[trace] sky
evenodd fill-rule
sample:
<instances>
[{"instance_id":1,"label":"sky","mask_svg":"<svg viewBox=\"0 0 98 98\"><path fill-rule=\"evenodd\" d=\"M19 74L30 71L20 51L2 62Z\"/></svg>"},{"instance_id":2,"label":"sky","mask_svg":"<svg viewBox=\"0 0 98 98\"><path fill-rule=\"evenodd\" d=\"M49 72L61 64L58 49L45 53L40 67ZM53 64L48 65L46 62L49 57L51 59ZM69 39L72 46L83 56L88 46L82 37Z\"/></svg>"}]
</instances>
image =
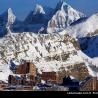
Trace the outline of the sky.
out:
<instances>
[{"instance_id":1,"label":"sky","mask_svg":"<svg viewBox=\"0 0 98 98\"><path fill-rule=\"evenodd\" d=\"M36 4L39 4L47 6L54 8L55 8L56 5L59 0L0 0L0 14L2 13L9 8L13 8L12 9L14 13L17 17L18 19L23 20L24 20L29 13L29 12L33 10ZM66 2L74 8L84 13L88 16L89 16L97 12L98 12L98 0L65 0Z\"/></svg>"}]
</instances>

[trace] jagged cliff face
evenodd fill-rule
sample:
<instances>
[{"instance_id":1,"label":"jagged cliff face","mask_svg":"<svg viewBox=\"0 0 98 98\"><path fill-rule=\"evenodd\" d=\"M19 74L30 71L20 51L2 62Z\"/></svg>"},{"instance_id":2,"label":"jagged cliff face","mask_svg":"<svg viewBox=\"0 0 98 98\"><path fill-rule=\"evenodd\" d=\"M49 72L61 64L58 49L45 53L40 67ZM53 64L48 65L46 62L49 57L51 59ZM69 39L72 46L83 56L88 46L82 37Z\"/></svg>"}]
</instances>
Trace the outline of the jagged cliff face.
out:
<instances>
[{"instance_id":1,"label":"jagged cliff face","mask_svg":"<svg viewBox=\"0 0 98 98\"><path fill-rule=\"evenodd\" d=\"M1 15L0 16L0 21L1 19L0 24L8 26L12 25L15 21L16 17L13 13L11 8L10 8Z\"/></svg>"},{"instance_id":2,"label":"jagged cliff face","mask_svg":"<svg viewBox=\"0 0 98 98\"><path fill-rule=\"evenodd\" d=\"M79 75L76 75L74 70L76 69L77 70L75 66L79 65L80 67L79 66L80 70L82 68L86 70L87 70L85 75L81 78L84 79L86 74L87 75L90 74L90 75L95 76L96 74L93 68L94 64L89 64L91 63L90 59L85 56L84 55L80 49L80 46L76 39L75 39L71 37L66 33L64 35L58 34L37 34L26 32L23 33L16 33L18 34L9 33L6 37L1 39L0 42L0 60L1 64L0 65L4 66L5 65L9 65L8 68L10 65L10 61L12 61L17 65L19 65L20 64L22 59L25 60L29 60L35 64L38 69L39 74L40 73L44 71L44 72L59 71L65 70L68 74L73 76L78 79L80 78ZM5 67L2 67L3 72L4 71L6 70ZM11 70L9 69L8 69L9 71ZM82 72L84 71L82 70L81 70ZM79 70L78 71L79 73Z\"/></svg>"},{"instance_id":3,"label":"jagged cliff face","mask_svg":"<svg viewBox=\"0 0 98 98\"><path fill-rule=\"evenodd\" d=\"M42 7L41 5L36 5L35 9L33 10L35 11L30 12L30 13L25 20L25 23L30 24L31 27L35 27L36 29L36 25L38 28L38 25L40 30L41 27L45 27L44 28L47 32L48 33L52 33L57 31L61 31L62 30L68 26L72 23L81 18L85 17L85 15L72 8L71 6L66 3L62 1L58 2L58 3L55 9L50 8L46 7Z\"/></svg>"},{"instance_id":4,"label":"jagged cliff face","mask_svg":"<svg viewBox=\"0 0 98 98\"><path fill-rule=\"evenodd\" d=\"M61 36L63 35L55 34L51 34L43 35L45 34L41 35L42 34L38 35L29 33L23 33L21 34L9 34L4 38L2 39L0 44L1 52L1 57L3 58L7 58L5 59L8 64L9 59L8 61L8 59L11 58L18 59L22 59L24 57L29 57L30 55L32 56L32 60L38 58L48 57L52 56L51 60L52 59L55 60L55 57L53 56L57 55L58 56L58 60L62 59L63 58L59 58L60 53L62 56L64 53L69 57L68 55L71 54L70 51L75 52L77 51L75 50L79 50L79 46L78 42L74 41L76 40L67 35ZM20 54L24 53L23 54L23 55Z\"/></svg>"},{"instance_id":5,"label":"jagged cliff face","mask_svg":"<svg viewBox=\"0 0 98 98\"><path fill-rule=\"evenodd\" d=\"M85 17L86 16L82 13L81 13L74 9L69 5L65 2L61 1L57 4L57 5L54 11L54 13L52 17L49 21L48 23L48 27L47 31L50 33L62 30L67 27L71 25L70 24L76 21L81 18Z\"/></svg>"},{"instance_id":6,"label":"jagged cliff face","mask_svg":"<svg viewBox=\"0 0 98 98\"><path fill-rule=\"evenodd\" d=\"M0 21L3 21L0 24L4 26L1 28L3 28L0 32L5 33L0 35L6 35L4 30L6 29L6 26L10 26L12 30L12 31L17 32L33 32L38 33L39 31L45 33L50 33L57 32L55 33L62 31L60 30L64 30L66 27L70 26L70 24L86 16L80 12L79 12L71 7L71 6L66 3L62 1L59 1L55 9L50 8L45 6L44 7L40 5L37 4L34 10L30 12L30 13L23 22L19 21L13 13L13 12L10 8L1 15L0 16ZM43 31L42 29L43 27Z\"/></svg>"},{"instance_id":7,"label":"jagged cliff face","mask_svg":"<svg viewBox=\"0 0 98 98\"><path fill-rule=\"evenodd\" d=\"M29 60L35 63L36 67L37 67L39 72L46 71L46 72L51 71L59 71L62 66L65 70L68 70L68 66L72 66L71 67L75 66L75 64L83 63L84 61L82 57L80 56L78 52L80 51L79 45L77 41L73 38L67 35L52 34L42 35L43 34L38 35L25 32L27 33L17 34L10 34L6 36L6 37L0 40L0 59L1 65L10 65L10 61L12 60L13 62L17 64L21 63L21 61L22 59ZM7 70L5 69L4 69L2 70ZM85 63L84 64L85 66Z\"/></svg>"},{"instance_id":8,"label":"jagged cliff face","mask_svg":"<svg viewBox=\"0 0 98 98\"><path fill-rule=\"evenodd\" d=\"M7 33L7 28L11 28L11 27L14 23L16 21L16 17L13 13L11 8L9 8L9 9L5 11L1 16L0 14L0 37L2 37L6 35Z\"/></svg>"}]
</instances>

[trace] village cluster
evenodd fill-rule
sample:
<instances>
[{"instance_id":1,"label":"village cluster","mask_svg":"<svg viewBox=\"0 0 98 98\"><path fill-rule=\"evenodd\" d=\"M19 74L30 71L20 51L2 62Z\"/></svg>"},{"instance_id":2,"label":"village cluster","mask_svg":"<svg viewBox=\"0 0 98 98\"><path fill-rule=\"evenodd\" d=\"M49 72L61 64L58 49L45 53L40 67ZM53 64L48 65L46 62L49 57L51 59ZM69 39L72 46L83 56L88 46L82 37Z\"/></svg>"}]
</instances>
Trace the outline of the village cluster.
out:
<instances>
[{"instance_id":1,"label":"village cluster","mask_svg":"<svg viewBox=\"0 0 98 98\"><path fill-rule=\"evenodd\" d=\"M77 79L70 77L72 76L66 75L62 77L61 76L59 72L42 72L42 74L38 73L38 71L36 67L32 62L28 61L23 61L19 66L15 66L13 63L10 68L13 72L13 75L9 75L8 79L8 83L5 83L1 81L0 84L0 91L97 91L98 89L98 81L97 77L93 77L88 75L86 78L81 81ZM85 74L87 70L86 71L85 69L83 74L85 75ZM76 70L76 75L78 75L77 72Z\"/></svg>"}]
</instances>

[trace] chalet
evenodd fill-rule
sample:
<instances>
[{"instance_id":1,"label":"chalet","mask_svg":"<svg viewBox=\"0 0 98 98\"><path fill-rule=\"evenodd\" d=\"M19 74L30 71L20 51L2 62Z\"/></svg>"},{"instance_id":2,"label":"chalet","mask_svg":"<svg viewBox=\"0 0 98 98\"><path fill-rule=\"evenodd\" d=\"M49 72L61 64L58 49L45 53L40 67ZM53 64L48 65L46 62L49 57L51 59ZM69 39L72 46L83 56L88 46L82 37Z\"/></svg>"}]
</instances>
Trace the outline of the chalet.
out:
<instances>
[{"instance_id":1,"label":"chalet","mask_svg":"<svg viewBox=\"0 0 98 98\"><path fill-rule=\"evenodd\" d=\"M11 67L10 68L13 72L15 74L22 74L20 75L25 74L29 74L33 76L36 76L37 72L36 66L32 63L27 61L23 61L22 64L16 66L12 61L11 63Z\"/></svg>"},{"instance_id":2,"label":"chalet","mask_svg":"<svg viewBox=\"0 0 98 98\"><path fill-rule=\"evenodd\" d=\"M23 63L17 66L13 63L12 62L11 69L13 71L14 75L9 75L8 80L9 85L35 85L35 82L37 81L35 81L37 73L37 70L34 64L30 62L24 61L25 62L21 62Z\"/></svg>"},{"instance_id":3,"label":"chalet","mask_svg":"<svg viewBox=\"0 0 98 98\"><path fill-rule=\"evenodd\" d=\"M97 77L93 77L89 76L83 80L80 85L80 91L98 91L98 81Z\"/></svg>"},{"instance_id":4,"label":"chalet","mask_svg":"<svg viewBox=\"0 0 98 98\"><path fill-rule=\"evenodd\" d=\"M41 79L47 82L50 81L52 83L58 83L59 79L59 76L57 72L42 72L41 77Z\"/></svg>"},{"instance_id":5,"label":"chalet","mask_svg":"<svg viewBox=\"0 0 98 98\"><path fill-rule=\"evenodd\" d=\"M23 64L19 65L16 69L16 74L26 74L30 73L30 75L36 76L37 72L37 70L34 64L30 62L24 62Z\"/></svg>"}]
</instances>

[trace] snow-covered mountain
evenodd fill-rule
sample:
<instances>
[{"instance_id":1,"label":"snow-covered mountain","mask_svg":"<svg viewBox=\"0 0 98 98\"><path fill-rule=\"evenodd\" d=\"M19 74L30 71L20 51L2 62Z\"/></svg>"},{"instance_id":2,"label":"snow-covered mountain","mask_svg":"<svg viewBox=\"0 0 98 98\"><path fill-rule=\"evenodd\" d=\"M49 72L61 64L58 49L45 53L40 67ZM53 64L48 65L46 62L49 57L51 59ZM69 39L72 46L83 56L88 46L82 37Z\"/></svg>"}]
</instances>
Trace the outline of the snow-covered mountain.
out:
<instances>
[{"instance_id":1,"label":"snow-covered mountain","mask_svg":"<svg viewBox=\"0 0 98 98\"><path fill-rule=\"evenodd\" d=\"M13 13L12 9L10 7L9 9L5 11L1 16L0 14L0 24L8 26L12 25L15 21L16 19L16 17Z\"/></svg>"},{"instance_id":2,"label":"snow-covered mountain","mask_svg":"<svg viewBox=\"0 0 98 98\"><path fill-rule=\"evenodd\" d=\"M53 9L48 7L42 7L42 6L37 4L33 12L32 10L25 20L26 23L29 24L33 24L31 25L36 24L47 24L48 21L50 16L49 15Z\"/></svg>"},{"instance_id":3,"label":"snow-covered mountain","mask_svg":"<svg viewBox=\"0 0 98 98\"><path fill-rule=\"evenodd\" d=\"M98 31L98 13L95 14L88 18L81 20L81 22L78 21L74 23L69 27L68 27L66 31L71 35L75 37L79 38L95 35L93 34L97 29Z\"/></svg>"},{"instance_id":4,"label":"snow-covered mountain","mask_svg":"<svg viewBox=\"0 0 98 98\"><path fill-rule=\"evenodd\" d=\"M5 28L11 26L14 22L16 18L11 9L10 7L9 9L5 11L1 16L0 14L0 37L1 37L7 34L7 29Z\"/></svg>"},{"instance_id":5,"label":"snow-covered mountain","mask_svg":"<svg viewBox=\"0 0 98 98\"><path fill-rule=\"evenodd\" d=\"M98 61L97 63L98 59L98 30L94 31L96 32L91 32L91 35L89 36L83 37L78 39L82 50L87 56L91 58L93 62L95 62L98 67Z\"/></svg>"},{"instance_id":6,"label":"snow-covered mountain","mask_svg":"<svg viewBox=\"0 0 98 98\"><path fill-rule=\"evenodd\" d=\"M8 31L7 32L7 28L11 28L9 29L12 30L14 25L15 25L19 22L15 15L14 14L11 8L10 8L8 9L4 12L4 13L0 15L0 37L2 37L6 35Z\"/></svg>"},{"instance_id":7,"label":"snow-covered mountain","mask_svg":"<svg viewBox=\"0 0 98 98\"><path fill-rule=\"evenodd\" d=\"M69 5L65 2L63 1L59 1L55 9L50 8L45 6L42 6L37 4L34 10L30 12L30 13L23 22L19 21L13 13L13 12L10 7L7 11L5 11L0 17L0 24L1 24L0 27L2 28L4 28L0 30L4 33L4 34L0 34L2 35L6 35L5 34L4 32L6 31L6 26L10 26L12 30L12 31L17 32L32 32L39 33L37 32L44 33L49 33L58 32L65 29L66 27L70 26L70 24L78 20L79 19L83 18L86 16L83 13L79 12L78 11L74 9ZM3 24L3 27L1 27L2 26Z\"/></svg>"},{"instance_id":8,"label":"snow-covered mountain","mask_svg":"<svg viewBox=\"0 0 98 98\"><path fill-rule=\"evenodd\" d=\"M31 61L35 64L38 69L39 73L40 73L43 71L47 72L52 71L60 71L61 69L62 68L69 71L73 68L74 68L74 66L78 64L83 64L80 66L86 66L84 67L88 69L90 75L95 76L96 74L93 69L89 67L90 63L90 59L83 55L83 54L80 49L79 44L75 39L66 34L65 35L55 34L37 34L26 32L22 32L24 33L20 33L14 34L15 33L10 33L4 38L0 39L0 67L3 66L1 71L0 74L6 74L5 70L6 70L5 65L9 65L7 66L8 68L10 67L10 63L11 59L16 65L19 65L20 64L22 59ZM11 73L8 74L12 74L12 73L9 68L9 70L7 70ZM5 76L4 81L7 81L7 79ZM1 78L0 78L1 81L3 79ZM87 58L88 60L88 61L86 60ZM94 66L94 64L91 65ZM4 71L5 73L3 73Z\"/></svg>"},{"instance_id":9,"label":"snow-covered mountain","mask_svg":"<svg viewBox=\"0 0 98 98\"><path fill-rule=\"evenodd\" d=\"M50 33L62 30L65 30L63 29L67 27L70 26L70 24L76 21L81 18L85 17L85 15L83 13L79 12L78 11L74 9L69 5L65 2L61 0L60 3L59 1L54 11L54 13L51 19L51 21L50 19L48 23L48 27L47 31Z\"/></svg>"},{"instance_id":10,"label":"snow-covered mountain","mask_svg":"<svg viewBox=\"0 0 98 98\"><path fill-rule=\"evenodd\" d=\"M44 7L40 5L37 4L34 10L30 12L30 13L26 18L24 22L25 26L24 24L24 27L26 30L31 32L32 31L38 33L38 31L42 28L44 28L44 30L47 26L47 24L51 17L52 17L53 9L45 6Z\"/></svg>"},{"instance_id":11,"label":"snow-covered mountain","mask_svg":"<svg viewBox=\"0 0 98 98\"><path fill-rule=\"evenodd\" d=\"M36 31L38 33L39 30L43 27L46 33L52 33L54 32L63 30L72 23L76 21L81 18L85 17L85 15L83 13L79 12L71 7L71 6L66 3L62 1L58 2L58 3L55 9L54 9L47 7L43 7L40 5L36 5L35 9L33 10L35 11L30 12L30 13L25 20L25 23L30 25L28 25L28 28L27 27L27 26L25 27L31 31L30 28L31 28L35 29L32 31Z\"/></svg>"},{"instance_id":12,"label":"snow-covered mountain","mask_svg":"<svg viewBox=\"0 0 98 98\"><path fill-rule=\"evenodd\" d=\"M97 64L98 58L98 51L97 53L98 47L97 49L98 45L97 47L98 41L98 13L95 14L87 18L83 19L77 21L70 25L72 26L69 27L65 30L67 33L75 38L78 38L78 40L80 44L82 50L87 56L91 58L93 62L95 62L98 67L98 62Z\"/></svg>"}]
</instances>

